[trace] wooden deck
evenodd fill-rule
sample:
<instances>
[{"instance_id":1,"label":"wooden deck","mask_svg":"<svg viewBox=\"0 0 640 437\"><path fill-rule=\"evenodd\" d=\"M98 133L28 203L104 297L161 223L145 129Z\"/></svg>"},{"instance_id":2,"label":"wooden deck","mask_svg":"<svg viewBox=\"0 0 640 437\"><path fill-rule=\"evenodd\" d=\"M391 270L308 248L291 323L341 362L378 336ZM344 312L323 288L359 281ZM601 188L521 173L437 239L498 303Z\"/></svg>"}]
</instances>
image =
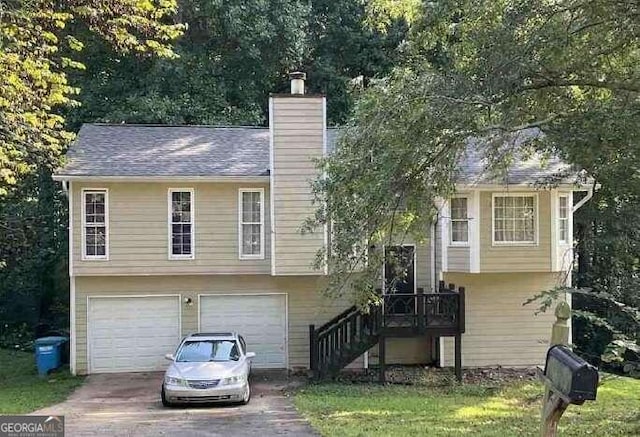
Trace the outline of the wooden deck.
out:
<instances>
[{"instance_id":1,"label":"wooden deck","mask_svg":"<svg viewBox=\"0 0 640 437\"><path fill-rule=\"evenodd\" d=\"M385 345L384 338L395 337L413 337L427 335L438 337L455 336L455 365L457 378L461 379L461 336L465 329L465 290L461 287L456 291L452 283L447 289L441 282L438 293L424 293L419 290L417 294L402 294L398 293L382 295L382 305L372 305L365 311L361 311L355 307L350 308L319 328L309 325L310 345L310 363L312 371L319 378L337 372L367 350L378 344L379 348L381 381L384 381L385 355Z\"/></svg>"}]
</instances>

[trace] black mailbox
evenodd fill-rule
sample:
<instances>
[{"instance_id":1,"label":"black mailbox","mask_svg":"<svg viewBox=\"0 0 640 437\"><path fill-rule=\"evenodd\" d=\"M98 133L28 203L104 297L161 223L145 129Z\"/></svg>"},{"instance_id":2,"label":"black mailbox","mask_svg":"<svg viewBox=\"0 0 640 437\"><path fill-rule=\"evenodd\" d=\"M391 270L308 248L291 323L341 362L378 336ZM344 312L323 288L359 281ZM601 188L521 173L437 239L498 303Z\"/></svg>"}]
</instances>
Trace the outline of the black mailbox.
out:
<instances>
[{"instance_id":1,"label":"black mailbox","mask_svg":"<svg viewBox=\"0 0 640 437\"><path fill-rule=\"evenodd\" d=\"M596 400L598 382L599 378L597 369L577 355L565 346L561 345L555 345L548 349L544 374L547 379L557 391L572 403L577 404L581 404L586 400Z\"/></svg>"}]
</instances>

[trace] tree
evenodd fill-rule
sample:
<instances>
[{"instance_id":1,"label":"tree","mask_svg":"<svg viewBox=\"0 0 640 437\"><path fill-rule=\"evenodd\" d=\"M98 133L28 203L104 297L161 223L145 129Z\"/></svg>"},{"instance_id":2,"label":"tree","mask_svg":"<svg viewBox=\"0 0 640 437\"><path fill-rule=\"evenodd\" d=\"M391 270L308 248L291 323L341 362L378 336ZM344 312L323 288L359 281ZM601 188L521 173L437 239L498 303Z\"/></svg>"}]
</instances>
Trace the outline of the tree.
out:
<instances>
[{"instance_id":1,"label":"tree","mask_svg":"<svg viewBox=\"0 0 640 437\"><path fill-rule=\"evenodd\" d=\"M330 290L336 291L345 286L345 276L351 279L349 287L360 293L360 301L375 299L372 275L379 271L381 259L368 255L364 241L375 244L413 234L414 238L425 238L432 210L426 209L438 197L446 197L452 192L455 162L469 137L481 138L487 143L487 152L497 171L514 156L515 144L506 152L502 145L517 132L534 127L542 129L545 135L526 147L554 153L594 171L593 163L605 157L603 149L624 157L627 150L637 150L637 126L640 119L638 96L640 89L637 36L640 22L632 2L566 0L557 2L513 0L443 1L424 3L420 14L413 16L408 60L387 79L371 89L359 103L335 154L321 163L325 176L315 184L316 201L322 206L306 228L332 223L336 224L329 260L333 272ZM637 161L626 161L626 170L638 173ZM364 273L353 267L362 265L368 256L368 267ZM365 248L354 257L353 247ZM399 3L379 1L381 5Z\"/></svg>"},{"instance_id":2,"label":"tree","mask_svg":"<svg viewBox=\"0 0 640 437\"><path fill-rule=\"evenodd\" d=\"M73 135L65 128L65 120L61 113L64 107L78 104L73 99L78 90L69 79L70 71L83 69L84 65L76 60L85 36L94 35L121 53L131 53L140 58L155 56L166 58L176 57L169 44L180 34L182 26L170 22L176 7L175 0L97 0L70 0L62 2L47 0L0 0L0 319L12 329L18 324L27 323L31 329L39 320L65 327L68 312L67 235L66 198L51 178L51 172L60 163L63 151ZM0 331L0 344L7 336Z\"/></svg>"},{"instance_id":3,"label":"tree","mask_svg":"<svg viewBox=\"0 0 640 437\"><path fill-rule=\"evenodd\" d=\"M41 168L36 172L24 177L0 203L0 295L0 321L13 327L26 322L31 328L39 322L45 322L57 326L68 326L68 312L69 286L67 262L68 251L67 234L66 197L56 186L46 168Z\"/></svg>"},{"instance_id":4,"label":"tree","mask_svg":"<svg viewBox=\"0 0 640 437\"><path fill-rule=\"evenodd\" d=\"M69 116L74 128L84 121L116 122L188 124L228 124L265 125L268 119L268 95L273 92L288 92L288 73L297 70L307 71L309 91L329 94L328 119L331 124L343 123L353 104L353 96L363 86L352 82L360 80L365 86L371 78L388 74L400 55L397 48L407 31L401 20L395 21L386 32L374 30L366 25L365 2L347 0L305 2L298 0L266 1L262 0L213 2L202 0L181 0L179 10L180 20L189 26L176 45L178 60L150 59L142 63L130 56L118 54L98 40L92 39L82 53L87 69L72 76L82 89L79 99L83 106L70 109Z\"/></svg>"},{"instance_id":5,"label":"tree","mask_svg":"<svg viewBox=\"0 0 640 437\"><path fill-rule=\"evenodd\" d=\"M64 119L57 113L62 106L74 103L72 96L78 92L67 79L69 69L84 68L67 53L81 50L83 43L69 29L71 22L97 35L123 53L134 52L143 55L155 54L165 57L175 56L169 45L180 33L181 25L167 23L176 8L175 0L136 1L132 0L71 0L63 2L48 0L2 0L0 7L0 195L5 195L18 180L41 166L52 168L58 164L62 151L72 136L64 128Z\"/></svg>"},{"instance_id":6,"label":"tree","mask_svg":"<svg viewBox=\"0 0 640 437\"><path fill-rule=\"evenodd\" d=\"M83 90L79 97L83 104L71 111L69 115L76 128L80 123L93 121L114 122L188 124L237 124L248 125L265 124L268 94L286 87L286 72L299 67L306 49L306 33L309 4L298 0L234 0L228 1L182 0L179 9L180 20L187 24L187 29L174 48L180 57L176 59L151 59L140 62L131 56L113 51L111 47L93 39L85 52L87 69L73 75Z\"/></svg>"},{"instance_id":7,"label":"tree","mask_svg":"<svg viewBox=\"0 0 640 437\"><path fill-rule=\"evenodd\" d=\"M406 21L400 17L389 20L386 29L374 28L367 23L367 8L371 1L346 1L318 0L311 3L308 24L307 48L301 69L308 74L310 91L327 94L327 115L329 125L340 125L346 121L352 109L359 90L367 88L371 80L387 76L403 57L401 46L408 30Z\"/></svg>"}]
</instances>

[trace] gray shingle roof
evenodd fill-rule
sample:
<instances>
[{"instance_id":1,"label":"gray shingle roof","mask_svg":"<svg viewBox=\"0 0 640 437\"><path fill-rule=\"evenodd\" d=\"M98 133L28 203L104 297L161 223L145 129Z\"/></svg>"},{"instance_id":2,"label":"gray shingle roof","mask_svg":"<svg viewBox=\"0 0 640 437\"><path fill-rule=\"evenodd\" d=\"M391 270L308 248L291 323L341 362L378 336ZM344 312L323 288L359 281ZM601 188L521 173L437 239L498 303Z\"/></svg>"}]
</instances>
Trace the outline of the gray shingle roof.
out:
<instances>
[{"instance_id":1,"label":"gray shingle roof","mask_svg":"<svg viewBox=\"0 0 640 437\"><path fill-rule=\"evenodd\" d=\"M84 124L80 130L76 139L68 151L66 165L57 172L57 176L126 177L196 177L219 176L264 176L269 174L269 129L258 127L165 126L122 124ZM565 163L553 156L546 160L540 155L517 159L507 172L498 176L489 170L481 146L471 140L466 152L461 160L458 182L468 184L528 184L552 179L558 182L569 183L575 181L575 175ZM329 129L327 134L328 150L332 151L338 138L338 129ZM514 139L516 143L528 140L540 133L530 133ZM572 181L568 180L567 174L572 174Z\"/></svg>"},{"instance_id":2,"label":"gray shingle roof","mask_svg":"<svg viewBox=\"0 0 640 437\"><path fill-rule=\"evenodd\" d=\"M258 176L269 175L269 130L265 128L242 127L158 126L123 124L117 125L95 124L84 124L80 130L76 139L68 151L66 165L56 173L65 176Z\"/></svg>"},{"instance_id":3,"label":"gray shingle roof","mask_svg":"<svg viewBox=\"0 0 640 437\"><path fill-rule=\"evenodd\" d=\"M574 184L578 179L578 172L555 155L548 156L540 153L532 153L526 156L522 153L515 153L513 157L513 163L501 171L491 167L487 154L487 140L470 139L458 162L458 173L455 178L458 183L468 185L519 185L542 184ZM516 133L507 139L503 138L491 149L498 155L504 155L509 158L509 152L516 150L521 150L523 145L545 135L538 129L525 129ZM339 129L331 129L328 135L328 149L330 153L334 148L338 139Z\"/></svg>"},{"instance_id":4,"label":"gray shingle roof","mask_svg":"<svg viewBox=\"0 0 640 437\"><path fill-rule=\"evenodd\" d=\"M477 151L468 149L461 163L460 172L457 178L458 183L473 185L485 185L489 184L512 185L541 184L570 184L578 181L577 172L570 166L554 156L545 157L538 153L525 159L516 159L513 164L504 169L492 169L485 157Z\"/></svg>"},{"instance_id":5,"label":"gray shingle roof","mask_svg":"<svg viewBox=\"0 0 640 437\"><path fill-rule=\"evenodd\" d=\"M538 129L525 129L514 134L509 138L501 137L491 150L497 155L514 161L504 169L493 169L486 155L487 151L486 142L475 139L470 140L464 153L459 162L459 174L457 178L458 182L471 185L496 184L506 185L531 184L535 183L542 184L546 183L553 184L559 183L570 184L576 182L578 173L574 168L556 156L531 151L527 156L521 147L545 135Z\"/></svg>"}]
</instances>

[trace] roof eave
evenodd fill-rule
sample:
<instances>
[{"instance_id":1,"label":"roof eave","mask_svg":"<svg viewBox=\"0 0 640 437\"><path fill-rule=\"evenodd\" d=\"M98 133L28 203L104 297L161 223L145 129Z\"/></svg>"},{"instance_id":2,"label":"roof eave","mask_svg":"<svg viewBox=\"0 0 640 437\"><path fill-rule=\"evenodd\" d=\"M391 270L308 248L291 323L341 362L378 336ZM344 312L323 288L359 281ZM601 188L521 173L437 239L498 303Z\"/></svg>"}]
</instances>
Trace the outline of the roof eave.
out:
<instances>
[{"instance_id":1,"label":"roof eave","mask_svg":"<svg viewBox=\"0 0 640 437\"><path fill-rule=\"evenodd\" d=\"M109 182L203 182L234 183L269 183L269 175L233 175L199 176L142 176L128 175L122 176L88 175L76 175L54 174L52 180L59 181Z\"/></svg>"},{"instance_id":2,"label":"roof eave","mask_svg":"<svg viewBox=\"0 0 640 437\"><path fill-rule=\"evenodd\" d=\"M546 186L536 182L526 182L524 183L511 183L507 184L503 183L456 183L456 190L460 191L467 190L494 191L501 188L507 190L513 189L530 190L538 190L548 188L560 189L572 191L584 191L592 187L594 185L587 183L569 183L565 182L563 183L553 184Z\"/></svg>"}]
</instances>

